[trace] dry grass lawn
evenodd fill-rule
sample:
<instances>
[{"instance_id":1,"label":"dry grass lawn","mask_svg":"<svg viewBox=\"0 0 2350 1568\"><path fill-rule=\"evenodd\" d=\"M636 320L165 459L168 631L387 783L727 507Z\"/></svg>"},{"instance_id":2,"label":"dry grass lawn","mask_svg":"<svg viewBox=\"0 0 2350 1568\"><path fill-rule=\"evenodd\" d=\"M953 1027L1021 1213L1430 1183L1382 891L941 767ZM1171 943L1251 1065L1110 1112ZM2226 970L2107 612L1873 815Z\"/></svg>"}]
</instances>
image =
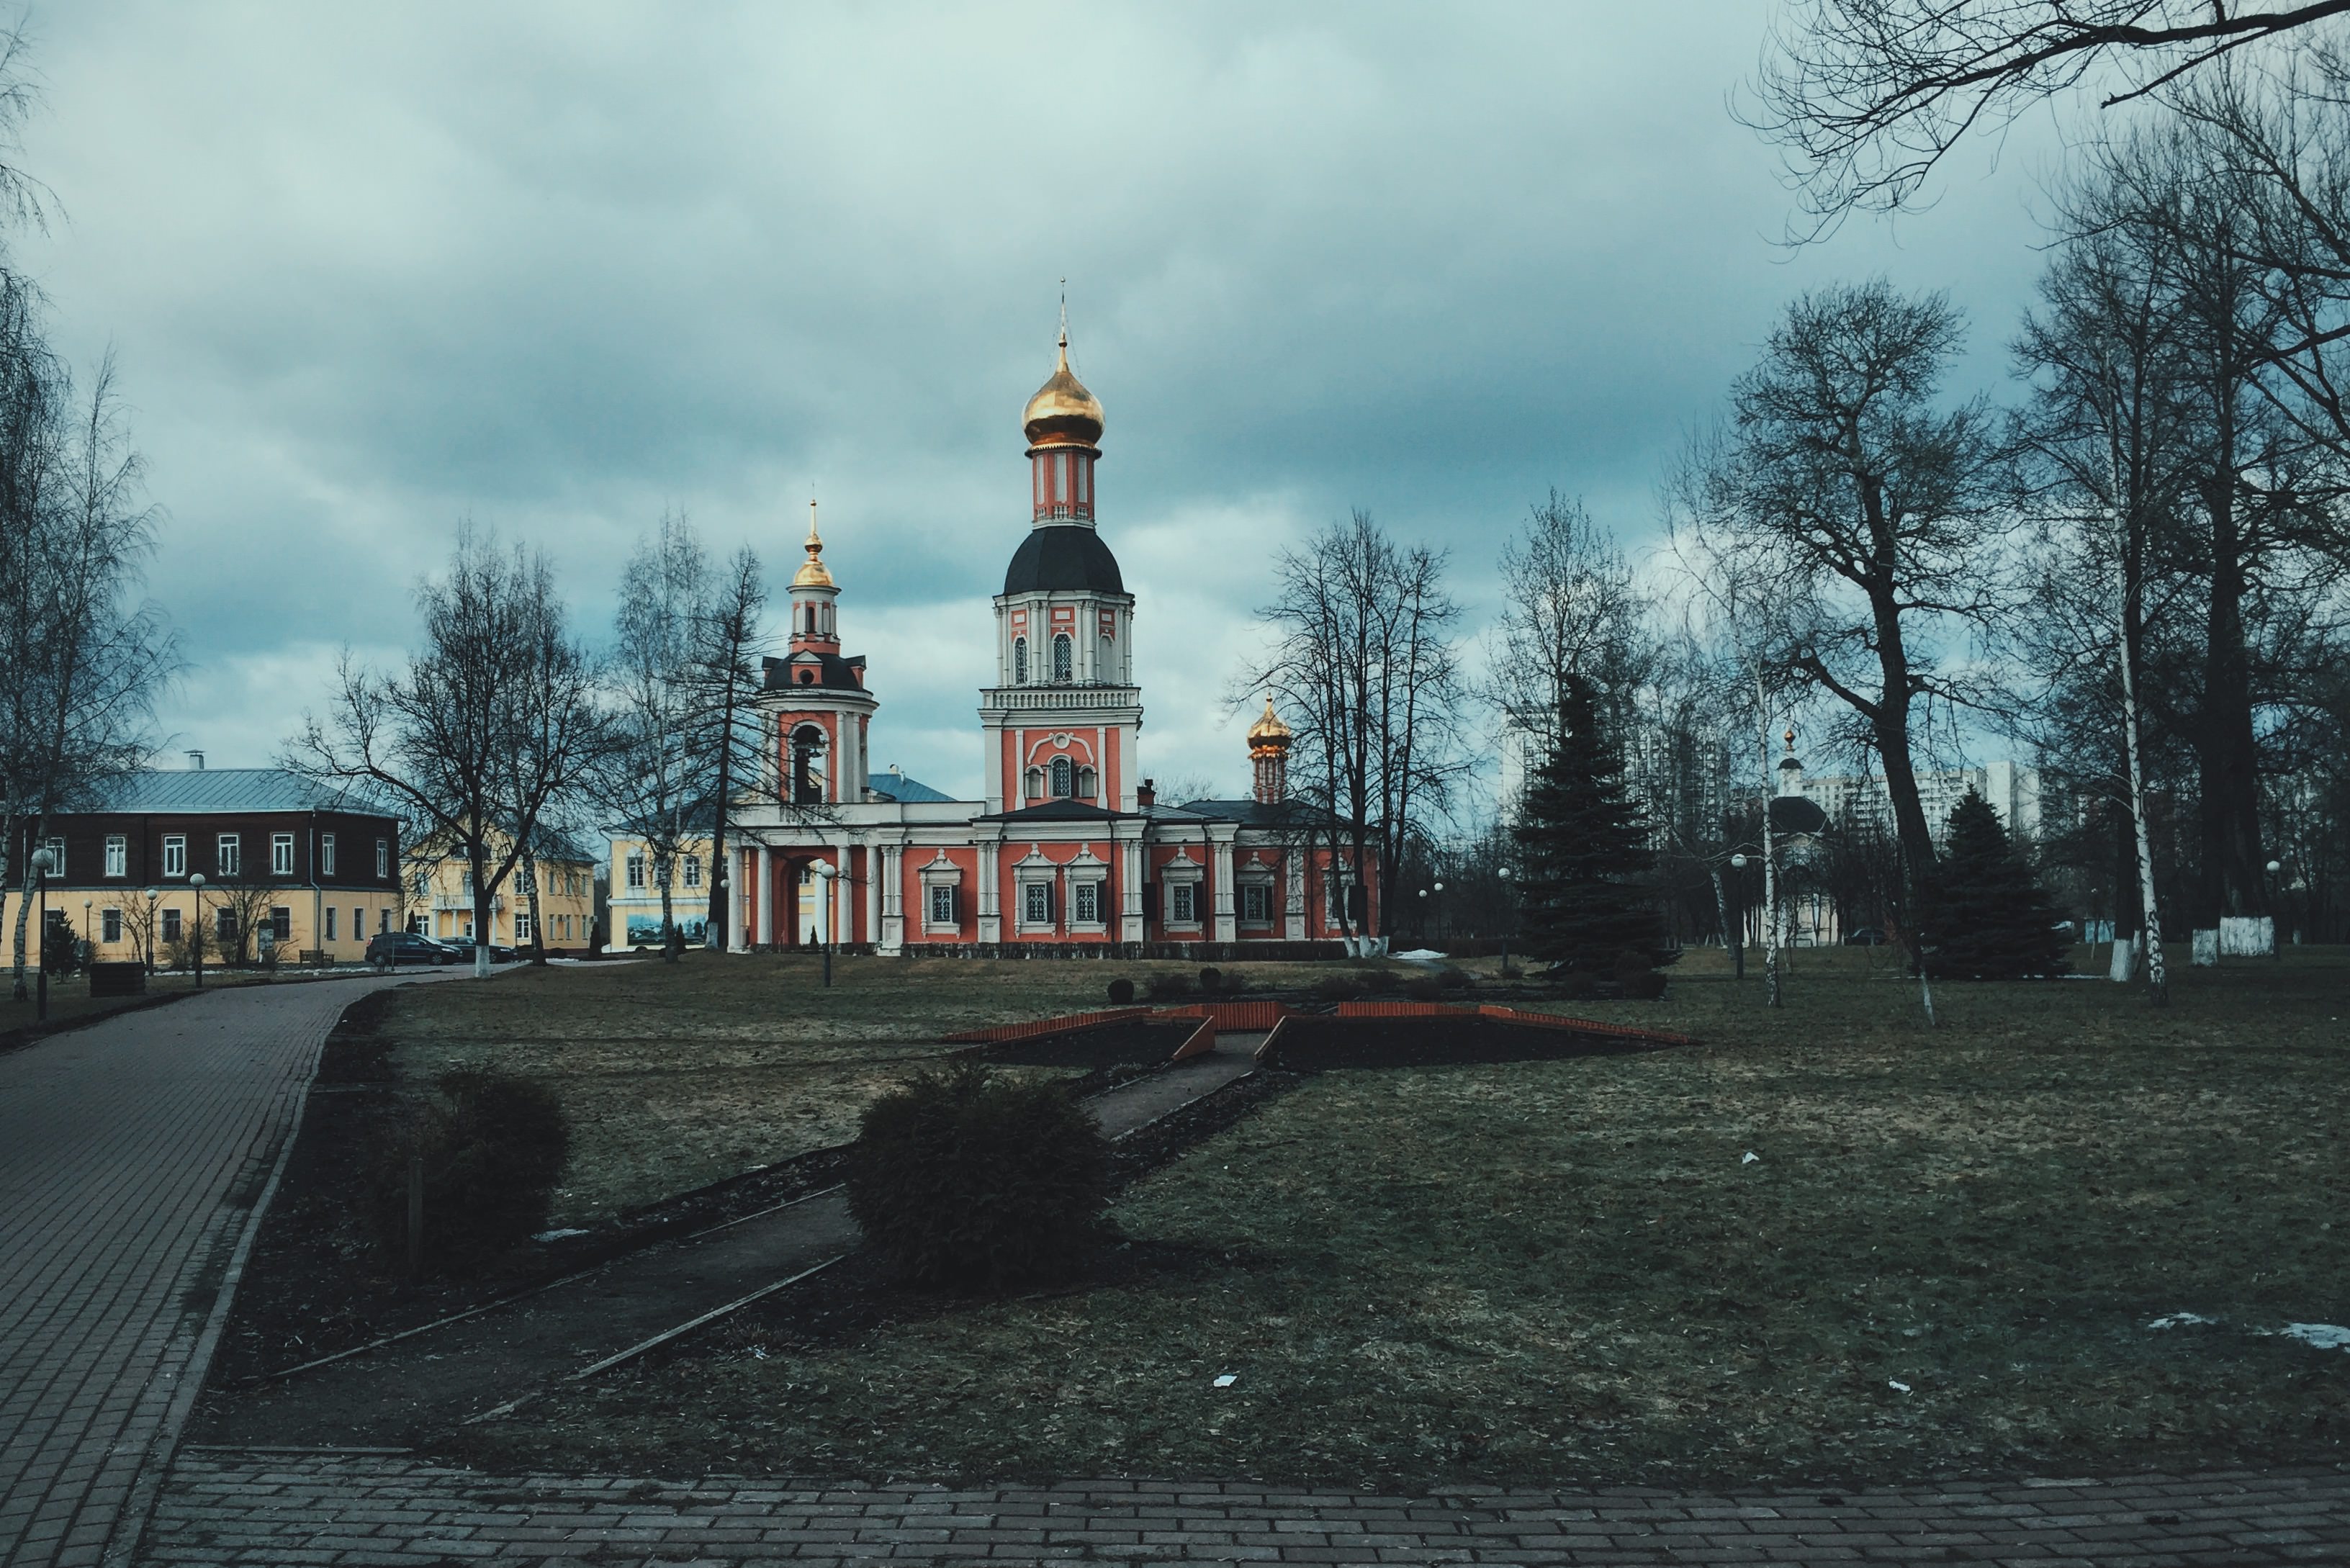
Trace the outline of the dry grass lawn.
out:
<instances>
[{"instance_id":1,"label":"dry grass lawn","mask_svg":"<svg viewBox=\"0 0 2350 1568\"><path fill-rule=\"evenodd\" d=\"M1921 1027L1913 987L1862 953L1800 954L1781 1012L1693 961L1666 1002L1588 1010L1696 1033L1700 1049L1564 1062L1322 1075L1127 1192L1117 1220L1171 1267L1067 1294L941 1308L837 1342L796 1343L787 1303L680 1358L538 1403L484 1434L478 1452L519 1462L879 1475L1236 1475L1349 1484L1893 1478L2341 1459L2350 1422L2350 1355L2275 1334L2289 1323L2350 1323L2350 1150L2340 1122L2350 1082L2350 957L2328 950L2185 974L2167 1012L2103 981L1941 987L1942 1028ZM2214 1324L2157 1330L2149 1323L2182 1312Z\"/></svg>"},{"instance_id":2,"label":"dry grass lawn","mask_svg":"<svg viewBox=\"0 0 2350 1568\"><path fill-rule=\"evenodd\" d=\"M575 1153L551 1222L577 1225L807 1151L852 1140L862 1111L874 1097L942 1054L940 1037L958 1031L1048 1014L1106 1008L1107 982L1179 965L835 958L833 987L822 987L820 958L710 954L695 951L673 966L651 960L508 970L483 982L465 980L400 990L380 1023L402 1077L421 1085L456 1062L484 1063L544 1079L559 1093L574 1122ZM1259 987L1317 971L1306 966L1245 965Z\"/></svg>"}]
</instances>

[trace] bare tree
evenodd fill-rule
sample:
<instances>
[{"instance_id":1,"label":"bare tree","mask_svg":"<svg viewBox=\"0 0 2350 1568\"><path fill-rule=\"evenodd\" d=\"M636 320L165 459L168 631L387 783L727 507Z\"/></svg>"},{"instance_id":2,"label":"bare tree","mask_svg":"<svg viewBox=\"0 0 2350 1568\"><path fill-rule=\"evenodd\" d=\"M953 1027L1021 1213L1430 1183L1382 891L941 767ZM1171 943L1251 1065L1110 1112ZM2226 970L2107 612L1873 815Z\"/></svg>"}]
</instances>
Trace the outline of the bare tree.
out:
<instances>
[{"instance_id":1,"label":"bare tree","mask_svg":"<svg viewBox=\"0 0 2350 1568\"><path fill-rule=\"evenodd\" d=\"M1646 678L1650 659L1645 638L1645 602L1609 530L1593 520L1580 500L1554 491L1533 509L1522 535L1505 546L1499 561L1503 594L1484 695L1512 726L1542 746L1549 743L1569 676L1582 676L1598 695L1603 721L1613 734L1628 733L1631 700Z\"/></svg>"},{"instance_id":2,"label":"bare tree","mask_svg":"<svg viewBox=\"0 0 2350 1568\"><path fill-rule=\"evenodd\" d=\"M617 648L608 670L608 707L615 740L592 784L598 803L618 826L644 843L661 905L661 937L665 961L676 961L678 943L673 898L674 867L707 828L712 776L696 755L694 742L704 709L696 664L697 642L710 600L709 563L697 535L683 514L665 513L655 535L640 542L625 566L616 625Z\"/></svg>"},{"instance_id":3,"label":"bare tree","mask_svg":"<svg viewBox=\"0 0 2350 1568\"><path fill-rule=\"evenodd\" d=\"M180 667L176 642L155 605L132 597L160 514L142 500L143 459L128 444L110 358L100 362L86 399L67 417L70 384L42 347L29 296L0 274L0 704L7 731L0 739L0 842L14 842L20 823L43 838L52 814L94 804L107 786L144 764L151 752L153 698ZM14 934L16 992L25 995L26 916L20 900ZM30 865L16 869L29 893Z\"/></svg>"},{"instance_id":4,"label":"bare tree","mask_svg":"<svg viewBox=\"0 0 2350 1568\"><path fill-rule=\"evenodd\" d=\"M1346 523L1327 524L1301 549L1284 550L1276 560L1277 598L1261 610L1279 639L1263 670L1244 690L1272 692L1295 732L1290 775L1300 796L1326 820L1334 858L1346 860L1357 880L1369 872L1385 880L1403 864L1408 845L1433 840L1432 823L1448 810L1467 766L1457 747L1461 681L1452 639L1461 613L1444 588L1444 554L1422 545L1400 546L1359 509ZM1353 915L1343 897L1336 900L1341 929L1353 935ZM1385 930L1392 932L1398 911L1391 896L1382 900Z\"/></svg>"},{"instance_id":5,"label":"bare tree","mask_svg":"<svg viewBox=\"0 0 2350 1568\"><path fill-rule=\"evenodd\" d=\"M339 689L325 719L307 712L281 764L305 776L386 800L461 849L471 875L477 976L487 975L493 901L538 831L538 817L569 775L574 760L568 752L542 752L527 768L516 760L529 744L554 747L558 737L587 732L569 717L526 725L532 691L577 701L577 682L551 676L541 685L514 677L515 659L528 670L546 639L563 643L563 614L544 560L518 548L506 555L464 523L445 577L423 581L416 591L425 636L400 676L382 676L356 668L347 653L338 666Z\"/></svg>"},{"instance_id":6,"label":"bare tree","mask_svg":"<svg viewBox=\"0 0 2350 1568\"><path fill-rule=\"evenodd\" d=\"M1816 236L1853 209L1891 211L1914 202L1930 173L1955 144L1980 127L1997 131L2026 108L2093 80L2102 107L2124 104L2183 80L2200 67L2249 47L2281 43L2299 48L2319 36L2317 25L2350 12L2350 0L2245 0L2231 6L2214 0L1799 0L1774 31L1743 118L1785 149L1788 173L1812 219L1803 237Z\"/></svg>"},{"instance_id":7,"label":"bare tree","mask_svg":"<svg viewBox=\"0 0 2350 1568\"><path fill-rule=\"evenodd\" d=\"M746 545L729 560L726 577L698 622L692 670L702 691L702 728L708 738L702 749L712 763L710 893L705 940L713 950L728 946L732 908L727 829L739 779L757 776L765 737L754 699L763 682L757 659L764 641L762 621L766 600L763 566Z\"/></svg>"},{"instance_id":8,"label":"bare tree","mask_svg":"<svg viewBox=\"0 0 2350 1568\"><path fill-rule=\"evenodd\" d=\"M529 899L532 962L544 965L546 959L537 861L550 833L549 818L584 791L613 742L611 727L599 704L598 671L568 628L568 616L543 556L516 562L525 575L516 606L519 637L504 665L503 687L507 821L514 826L521 857L520 896Z\"/></svg>"},{"instance_id":9,"label":"bare tree","mask_svg":"<svg viewBox=\"0 0 2350 1568\"><path fill-rule=\"evenodd\" d=\"M1769 569L1781 642L1767 657L1831 695L1859 720L1882 771L1914 896L1929 885L1937 861L1914 768L1920 703L1981 701L1984 697L1939 659L1940 639L1979 632L1996 609L1997 445L1988 408L1979 400L1946 410L1936 406L1940 375L1960 343L1961 317L1940 294L1906 299L1883 282L1829 287L1797 299L1771 337L1760 362L1733 387L1734 430L1708 496L1715 528Z\"/></svg>"}]
</instances>

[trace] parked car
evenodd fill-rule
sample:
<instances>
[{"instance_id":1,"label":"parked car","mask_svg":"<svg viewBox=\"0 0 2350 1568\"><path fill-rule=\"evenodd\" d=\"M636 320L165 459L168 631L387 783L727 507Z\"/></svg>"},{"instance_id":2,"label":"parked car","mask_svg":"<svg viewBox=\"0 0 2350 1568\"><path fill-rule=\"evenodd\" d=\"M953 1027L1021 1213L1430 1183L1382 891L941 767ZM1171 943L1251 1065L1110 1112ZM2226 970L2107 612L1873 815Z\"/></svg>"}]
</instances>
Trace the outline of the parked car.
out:
<instances>
[{"instance_id":1,"label":"parked car","mask_svg":"<svg viewBox=\"0 0 2350 1568\"><path fill-rule=\"evenodd\" d=\"M1844 937L1844 945L1881 946L1886 944L1886 935L1882 929L1876 928L1861 928L1852 931Z\"/></svg>"},{"instance_id":2,"label":"parked car","mask_svg":"<svg viewBox=\"0 0 2350 1568\"><path fill-rule=\"evenodd\" d=\"M444 966L456 963L462 955L457 948L412 932L382 932L370 937L366 950L365 961L380 971L387 971L400 964L424 964Z\"/></svg>"},{"instance_id":3,"label":"parked car","mask_svg":"<svg viewBox=\"0 0 2350 1568\"><path fill-rule=\"evenodd\" d=\"M520 955L515 949L492 943L487 945L492 963L506 963L518 961ZM475 943L470 940L461 940L449 945L460 961L472 962Z\"/></svg>"}]
</instances>

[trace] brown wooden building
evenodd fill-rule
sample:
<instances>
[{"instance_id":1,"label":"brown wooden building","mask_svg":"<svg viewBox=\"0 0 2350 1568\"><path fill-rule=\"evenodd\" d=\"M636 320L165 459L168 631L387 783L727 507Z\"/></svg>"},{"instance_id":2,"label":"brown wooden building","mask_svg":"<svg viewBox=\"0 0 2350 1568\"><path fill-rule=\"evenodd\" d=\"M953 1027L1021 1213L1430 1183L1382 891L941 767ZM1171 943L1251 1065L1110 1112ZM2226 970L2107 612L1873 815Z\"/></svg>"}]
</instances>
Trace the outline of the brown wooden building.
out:
<instances>
[{"instance_id":1,"label":"brown wooden building","mask_svg":"<svg viewBox=\"0 0 2350 1568\"><path fill-rule=\"evenodd\" d=\"M52 929L68 940L89 941L98 960L172 963L185 955L200 919L208 961L255 957L265 929L281 962L322 955L327 961L358 961L370 935L400 927L400 820L279 769L145 770L113 788L100 808L53 816L41 833L28 824L9 855L12 884L43 839L62 866L47 877L47 906ZM14 887L0 897L0 929L13 941L18 894ZM29 961L38 961L38 919L28 922Z\"/></svg>"}]
</instances>

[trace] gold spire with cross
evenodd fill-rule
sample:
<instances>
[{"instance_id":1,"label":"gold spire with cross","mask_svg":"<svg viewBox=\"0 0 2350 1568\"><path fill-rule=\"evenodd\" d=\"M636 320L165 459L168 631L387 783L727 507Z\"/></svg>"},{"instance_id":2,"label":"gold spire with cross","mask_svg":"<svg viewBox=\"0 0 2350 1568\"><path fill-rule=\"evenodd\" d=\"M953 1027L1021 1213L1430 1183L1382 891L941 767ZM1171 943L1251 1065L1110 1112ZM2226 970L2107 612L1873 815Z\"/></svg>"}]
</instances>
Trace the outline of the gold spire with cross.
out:
<instances>
[{"instance_id":1,"label":"gold spire with cross","mask_svg":"<svg viewBox=\"0 0 2350 1568\"><path fill-rule=\"evenodd\" d=\"M794 588L812 587L831 587L836 586L821 556L823 544L817 529L816 514L817 502L810 499L810 527L804 547L809 558L798 569L791 582Z\"/></svg>"}]
</instances>

